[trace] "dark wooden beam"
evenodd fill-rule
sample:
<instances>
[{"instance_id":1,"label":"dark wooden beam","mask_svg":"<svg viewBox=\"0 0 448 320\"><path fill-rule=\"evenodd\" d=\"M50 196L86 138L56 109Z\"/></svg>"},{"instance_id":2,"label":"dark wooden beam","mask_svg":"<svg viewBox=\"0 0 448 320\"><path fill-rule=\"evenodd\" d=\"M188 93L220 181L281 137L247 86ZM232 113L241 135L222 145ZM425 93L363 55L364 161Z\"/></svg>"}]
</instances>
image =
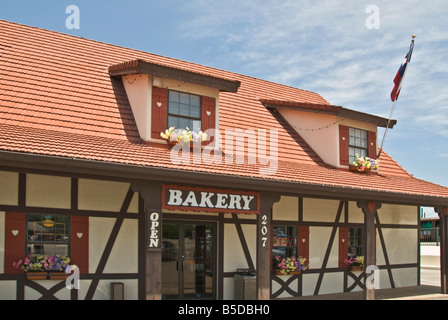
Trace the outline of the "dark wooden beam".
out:
<instances>
[{"instance_id":1,"label":"dark wooden beam","mask_svg":"<svg viewBox=\"0 0 448 320\"><path fill-rule=\"evenodd\" d=\"M440 218L440 256L441 288L441 294L448 294L448 244L447 246L448 240L448 227L447 223L448 219L448 207L435 207L435 210L438 214Z\"/></svg>"},{"instance_id":2,"label":"dark wooden beam","mask_svg":"<svg viewBox=\"0 0 448 320\"><path fill-rule=\"evenodd\" d=\"M280 201L280 194L263 192L260 196L260 213L257 220L257 257L256 261L257 267L256 273L257 277L257 300L271 300L271 242L272 242L270 230L271 229L272 211L273 203Z\"/></svg>"},{"instance_id":3,"label":"dark wooden beam","mask_svg":"<svg viewBox=\"0 0 448 320\"><path fill-rule=\"evenodd\" d=\"M377 210L381 208L381 203L377 202L367 201L358 201L357 206L362 209L364 214L365 232L365 249L364 266L366 271L369 266L373 266L376 264L375 257L375 217L377 213ZM375 293L374 284L369 286L366 282L364 290L364 298L367 300L375 300ZM366 272L365 276L367 280L368 276L372 276ZM373 281L377 280L373 276Z\"/></svg>"},{"instance_id":4,"label":"dark wooden beam","mask_svg":"<svg viewBox=\"0 0 448 320\"><path fill-rule=\"evenodd\" d=\"M144 228L139 236L139 240L145 244L141 250L138 258L144 260L140 263L144 266L144 291L146 300L162 300L162 249L161 245L162 241L162 215L161 184L157 182L147 182L145 183L133 183L132 188L135 192L139 192L141 198L144 202L144 213L141 218L144 220L141 224Z\"/></svg>"}]
</instances>

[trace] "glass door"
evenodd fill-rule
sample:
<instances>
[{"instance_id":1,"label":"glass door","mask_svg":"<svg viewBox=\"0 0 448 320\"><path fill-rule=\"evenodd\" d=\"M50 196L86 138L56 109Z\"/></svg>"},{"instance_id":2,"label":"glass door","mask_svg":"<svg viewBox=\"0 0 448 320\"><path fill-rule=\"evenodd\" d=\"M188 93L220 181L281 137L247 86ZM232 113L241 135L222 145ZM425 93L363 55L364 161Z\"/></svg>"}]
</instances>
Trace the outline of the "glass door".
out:
<instances>
[{"instance_id":1,"label":"glass door","mask_svg":"<svg viewBox=\"0 0 448 320\"><path fill-rule=\"evenodd\" d=\"M164 299L214 299L215 249L215 224L205 223L175 222L164 222L162 228L163 232L162 249L162 295Z\"/></svg>"}]
</instances>

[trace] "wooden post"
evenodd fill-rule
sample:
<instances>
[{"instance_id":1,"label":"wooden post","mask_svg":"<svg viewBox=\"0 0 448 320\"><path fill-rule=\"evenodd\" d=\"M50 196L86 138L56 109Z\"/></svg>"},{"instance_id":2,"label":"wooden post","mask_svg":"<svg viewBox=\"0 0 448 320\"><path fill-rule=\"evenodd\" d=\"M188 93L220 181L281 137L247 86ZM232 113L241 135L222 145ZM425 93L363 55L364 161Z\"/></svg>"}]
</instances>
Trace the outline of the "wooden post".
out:
<instances>
[{"instance_id":1,"label":"wooden post","mask_svg":"<svg viewBox=\"0 0 448 320\"><path fill-rule=\"evenodd\" d=\"M441 283L441 294L448 294L448 235L448 227L447 223L448 217L448 207L436 207L435 210L438 214L440 218L440 261Z\"/></svg>"},{"instance_id":2,"label":"wooden post","mask_svg":"<svg viewBox=\"0 0 448 320\"><path fill-rule=\"evenodd\" d=\"M366 233L365 236L365 248L364 267L366 271L369 266L373 266L376 264L375 257L375 223L374 221L377 210L381 208L381 203L375 202L361 201L357 203L357 207L361 208L364 214L364 220ZM373 285L368 285L365 280L364 296L365 300L375 300L375 290ZM371 275L366 272L365 279L366 279ZM372 281L375 281L374 277Z\"/></svg>"},{"instance_id":3,"label":"wooden post","mask_svg":"<svg viewBox=\"0 0 448 320\"><path fill-rule=\"evenodd\" d=\"M144 242L145 250L140 251L141 255L140 259L144 259L144 269L145 275L144 279L145 295L146 300L162 300L162 213L161 184L156 182L149 183L134 183L132 186L134 191L140 192L140 196L144 202L144 213L142 216L144 228L143 235L138 237Z\"/></svg>"},{"instance_id":4,"label":"wooden post","mask_svg":"<svg viewBox=\"0 0 448 320\"><path fill-rule=\"evenodd\" d=\"M271 229L272 209L274 203L280 201L280 195L262 192L260 196L260 213L257 222L257 263L256 269L257 281L257 300L270 300L271 296L270 288L271 286L271 242L272 242L270 230Z\"/></svg>"}]
</instances>

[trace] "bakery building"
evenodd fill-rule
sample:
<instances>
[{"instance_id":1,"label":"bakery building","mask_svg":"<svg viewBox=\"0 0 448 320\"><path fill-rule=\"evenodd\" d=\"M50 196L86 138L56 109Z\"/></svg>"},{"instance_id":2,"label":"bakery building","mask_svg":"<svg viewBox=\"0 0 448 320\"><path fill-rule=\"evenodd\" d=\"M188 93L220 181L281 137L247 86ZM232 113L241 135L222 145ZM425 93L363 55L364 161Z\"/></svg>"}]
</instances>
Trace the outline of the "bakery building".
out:
<instances>
[{"instance_id":1,"label":"bakery building","mask_svg":"<svg viewBox=\"0 0 448 320\"><path fill-rule=\"evenodd\" d=\"M350 168L357 157L376 159L378 150L378 128L394 127L396 122L329 103L319 94L197 64L0 20L0 299L24 300L45 299L81 300L102 299L205 299L228 300L241 298L238 281L251 281L252 288L245 297L262 300L364 290L367 299L373 299L376 288L396 288L420 285L419 231L421 206L435 207L440 216L442 292L447 292L446 217L448 213L448 188L415 178L383 151L378 166L373 162L365 169ZM69 256L73 271L53 280L50 270ZM32 278L39 267L35 257L47 261L40 279ZM364 281L373 269L377 271L371 284ZM180 142L187 135L193 142Z\"/></svg>"}]
</instances>

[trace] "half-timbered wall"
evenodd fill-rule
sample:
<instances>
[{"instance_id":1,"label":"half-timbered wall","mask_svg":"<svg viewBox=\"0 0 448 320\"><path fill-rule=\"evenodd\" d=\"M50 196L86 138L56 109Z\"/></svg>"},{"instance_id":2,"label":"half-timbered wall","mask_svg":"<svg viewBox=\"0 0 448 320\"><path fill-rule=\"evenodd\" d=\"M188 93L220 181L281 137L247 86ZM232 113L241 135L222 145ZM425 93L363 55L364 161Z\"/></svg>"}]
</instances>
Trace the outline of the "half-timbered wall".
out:
<instances>
[{"instance_id":1,"label":"half-timbered wall","mask_svg":"<svg viewBox=\"0 0 448 320\"><path fill-rule=\"evenodd\" d=\"M81 272L80 290L70 290L65 287L65 281L47 280L29 281L21 271L10 270L10 259L18 260L26 255L26 247L21 245L17 251L6 253L11 248L5 248L5 236L0 236L0 299L110 299L110 283L115 282L124 282L124 298L129 299L139 299L139 261L138 257L139 247L138 241L139 229L139 200L138 193L133 192L130 183L126 182L101 180L37 174L0 171L0 234L7 236L12 232L26 232L26 225L18 226L22 229L11 230L6 217L28 213L56 215L67 215L71 217L70 255ZM81 248L83 252L76 252L75 243L80 240L89 241L85 248Z\"/></svg>"},{"instance_id":2,"label":"half-timbered wall","mask_svg":"<svg viewBox=\"0 0 448 320\"><path fill-rule=\"evenodd\" d=\"M141 201L129 182L27 173L0 171L0 235L6 235L12 231L6 222L16 214L32 213L58 215L69 215L72 219L73 228L82 228L72 233L72 237L88 240L86 252L77 253L79 259L85 254L86 266L80 262L82 276L79 290L67 290L64 283L51 280L28 281L22 272L9 272L6 258L5 237L0 237L0 299L110 299L110 283L123 282L125 299L140 299L145 297L144 278L145 270L144 259L139 259L139 252L144 252L144 225L139 218L144 209ZM273 205L271 225L288 225L297 226L299 233L299 255L304 255L309 259L310 269L298 275L271 275L271 298L296 296L319 295L326 293L345 292L363 289L363 271L350 272L340 264L344 253L341 243L349 227L364 227L364 214L355 201L344 201L328 199L306 198L285 194ZM380 269L380 288L390 288L417 285L419 281L418 232L418 211L416 207L383 203L375 217L376 233L376 264ZM216 223L216 269L215 286L217 299L234 299L234 274L241 268L256 270L257 262L257 215L244 214L173 211L163 210L163 221L177 220L206 221ZM23 258L26 249L23 245L23 253L17 253L17 259Z\"/></svg>"},{"instance_id":3,"label":"half-timbered wall","mask_svg":"<svg viewBox=\"0 0 448 320\"><path fill-rule=\"evenodd\" d=\"M271 291L273 298L315 295L364 290L364 272L358 271L349 271L340 263L345 255L343 251L344 231L351 227L364 228L364 214L355 201L345 201L282 196L281 200L273 206L273 225L280 224L287 224L308 227L309 233L307 237L310 268L299 275L273 275ZM418 209L413 206L383 204L375 217L376 235L376 264L380 270L380 288L391 288L417 285L419 277L418 242ZM299 233L299 242L303 237ZM299 246L299 255L303 255Z\"/></svg>"}]
</instances>

